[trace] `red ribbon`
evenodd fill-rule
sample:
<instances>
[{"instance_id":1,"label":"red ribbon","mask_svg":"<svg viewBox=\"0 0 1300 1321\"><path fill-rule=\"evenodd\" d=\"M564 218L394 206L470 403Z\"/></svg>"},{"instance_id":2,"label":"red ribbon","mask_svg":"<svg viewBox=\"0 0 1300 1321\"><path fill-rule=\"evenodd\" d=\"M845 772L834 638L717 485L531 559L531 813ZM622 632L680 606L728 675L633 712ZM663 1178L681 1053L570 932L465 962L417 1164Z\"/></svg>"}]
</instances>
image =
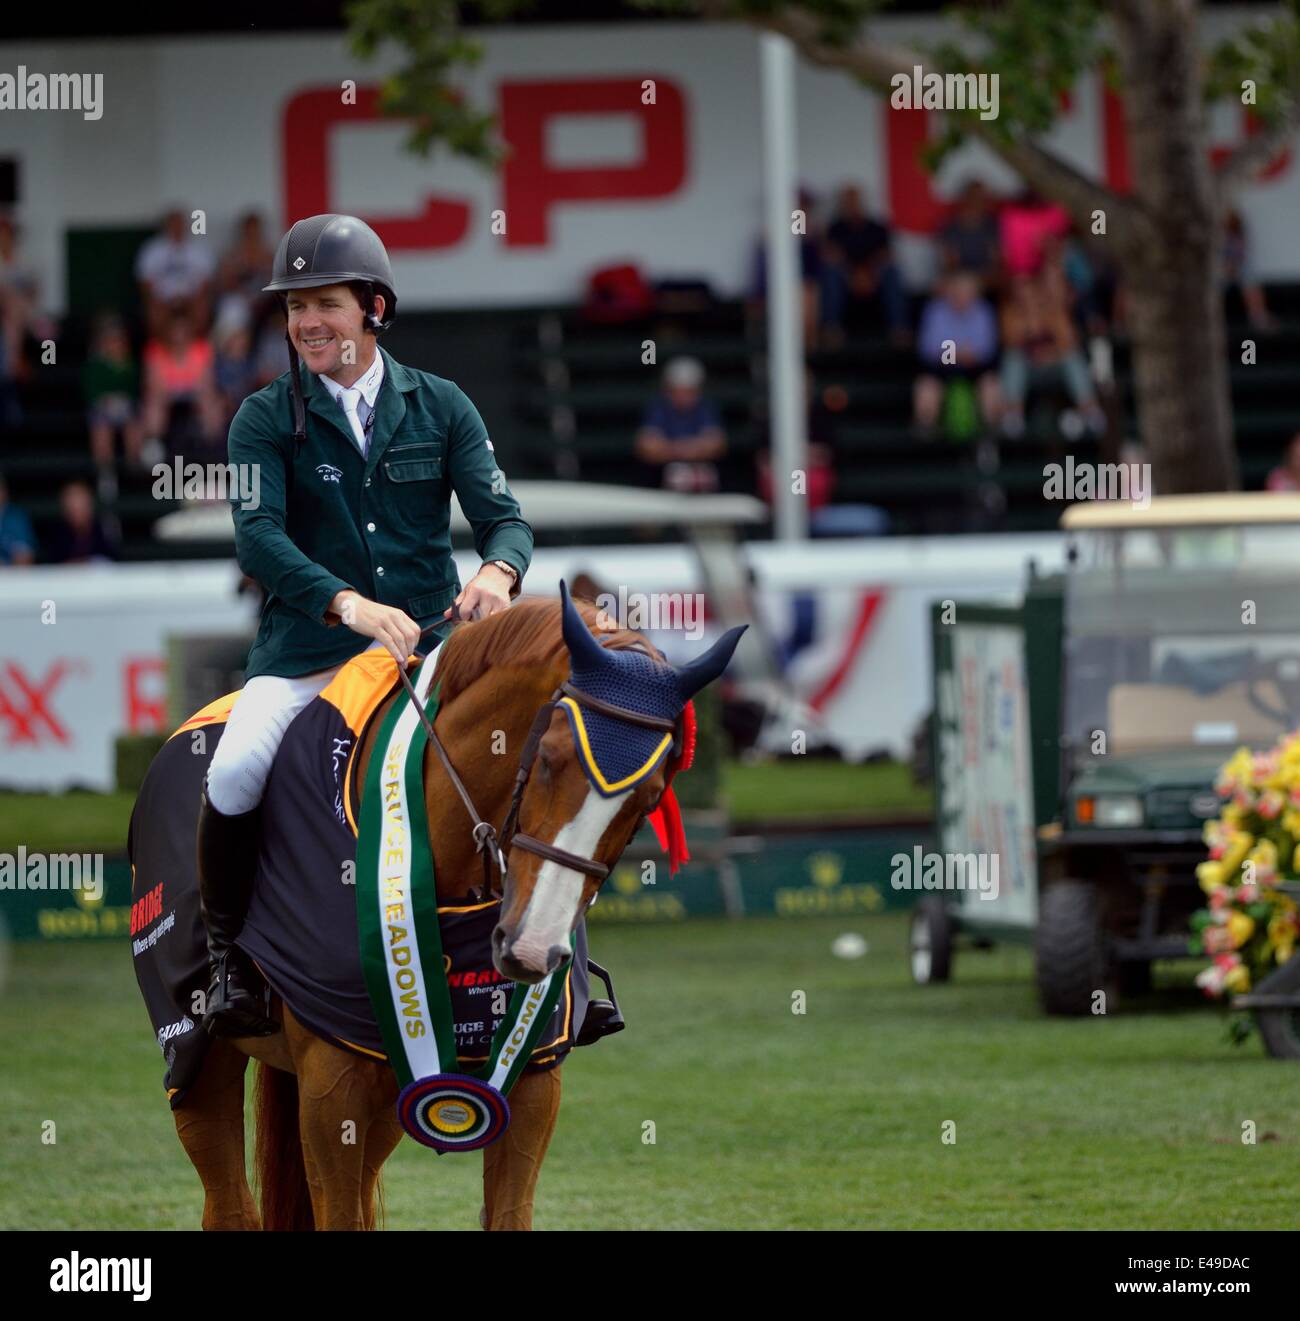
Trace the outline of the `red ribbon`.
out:
<instances>
[{"instance_id":1,"label":"red ribbon","mask_svg":"<svg viewBox=\"0 0 1300 1321\"><path fill-rule=\"evenodd\" d=\"M683 748L681 756L670 766L666 778L664 791L659 804L649 815L648 819L656 835L660 848L668 854L671 877L690 857L680 809L671 787L672 781L679 770L689 769L693 761L696 738L696 722L693 702L688 701L683 712Z\"/></svg>"}]
</instances>

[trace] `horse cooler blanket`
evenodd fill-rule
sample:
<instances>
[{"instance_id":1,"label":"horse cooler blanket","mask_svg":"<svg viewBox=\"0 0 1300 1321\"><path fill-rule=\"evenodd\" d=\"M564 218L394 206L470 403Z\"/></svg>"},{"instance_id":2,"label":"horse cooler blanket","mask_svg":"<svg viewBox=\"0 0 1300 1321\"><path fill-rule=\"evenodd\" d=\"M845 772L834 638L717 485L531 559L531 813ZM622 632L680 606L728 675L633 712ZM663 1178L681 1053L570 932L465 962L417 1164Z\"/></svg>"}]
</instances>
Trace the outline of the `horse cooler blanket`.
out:
<instances>
[{"instance_id":1,"label":"horse cooler blanket","mask_svg":"<svg viewBox=\"0 0 1300 1321\"><path fill-rule=\"evenodd\" d=\"M357 928L356 855L360 795L355 756L369 721L396 683L394 663L386 653L372 650L355 658L292 722L281 745L263 798L261 854L252 902L238 944L255 959L269 983L307 1028L341 1048L378 1060L388 1060L363 975ZM195 832L203 777L237 695L233 693L204 708L175 732L151 765L136 802L128 842L133 878L131 934L134 968L167 1066L164 1083L172 1108L177 1108L198 1076L211 1039L201 1026L201 998L209 983L206 938L199 910L195 852ZM483 1063L515 984L495 971L489 946L501 901L440 904L437 911L459 1063L471 1069ZM585 922L579 922L562 992L527 1066L529 1071L551 1069L563 1061L581 1029L589 1002ZM145 818L151 822L147 834L136 827Z\"/></svg>"}]
</instances>

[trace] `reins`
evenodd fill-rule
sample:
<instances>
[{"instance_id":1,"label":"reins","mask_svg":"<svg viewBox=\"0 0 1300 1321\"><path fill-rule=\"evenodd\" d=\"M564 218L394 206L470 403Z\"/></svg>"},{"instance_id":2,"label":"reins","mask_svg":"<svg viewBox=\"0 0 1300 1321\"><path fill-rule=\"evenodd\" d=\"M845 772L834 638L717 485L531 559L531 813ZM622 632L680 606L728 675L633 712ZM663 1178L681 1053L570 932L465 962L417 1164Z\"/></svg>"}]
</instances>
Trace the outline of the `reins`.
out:
<instances>
[{"instance_id":1,"label":"reins","mask_svg":"<svg viewBox=\"0 0 1300 1321\"><path fill-rule=\"evenodd\" d=\"M494 883L493 865L503 885L511 846L603 881L609 875L609 868L595 859L585 858L515 829L522 800L543 737L559 700L565 697L601 715L644 727L674 734L674 752L680 740L677 719L647 715L599 699L565 680L537 711L523 748L509 806L500 834L480 814L425 711L403 664L397 665L400 681L470 818L476 853L482 854L484 873L484 896L503 897L503 891ZM427 632L438 625L432 625L421 632Z\"/></svg>"}]
</instances>

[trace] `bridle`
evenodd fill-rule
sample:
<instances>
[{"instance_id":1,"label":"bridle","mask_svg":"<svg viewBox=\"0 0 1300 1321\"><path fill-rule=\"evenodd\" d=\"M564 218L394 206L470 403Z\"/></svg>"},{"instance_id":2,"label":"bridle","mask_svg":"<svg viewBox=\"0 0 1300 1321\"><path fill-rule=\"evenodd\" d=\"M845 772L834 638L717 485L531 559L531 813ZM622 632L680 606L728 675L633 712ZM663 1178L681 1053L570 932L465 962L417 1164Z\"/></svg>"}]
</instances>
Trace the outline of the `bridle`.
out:
<instances>
[{"instance_id":1,"label":"bridle","mask_svg":"<svg viewBox=\"0 0 1300 1321\"><path fill-rule=\"evenodd\" d=\"M676 756L682 744L681 715L674 719L643 714L592 696L565 679L536 713L523 749L509 807L500 832L482 818L426 713L404 666L398 665L398 675L431 742L472 821L476 850L484 859L484 897L503 898L503 889L494 884L493 867L504 885L510 849L515 848L603 881L609 876L609 867L594 859L581 856L517 830L517 820L522 800L544 736L558 703L566 697L589 710L620 721L673 734L673 743L668 753L669 760Z\"/></svg>"}]
</instances>

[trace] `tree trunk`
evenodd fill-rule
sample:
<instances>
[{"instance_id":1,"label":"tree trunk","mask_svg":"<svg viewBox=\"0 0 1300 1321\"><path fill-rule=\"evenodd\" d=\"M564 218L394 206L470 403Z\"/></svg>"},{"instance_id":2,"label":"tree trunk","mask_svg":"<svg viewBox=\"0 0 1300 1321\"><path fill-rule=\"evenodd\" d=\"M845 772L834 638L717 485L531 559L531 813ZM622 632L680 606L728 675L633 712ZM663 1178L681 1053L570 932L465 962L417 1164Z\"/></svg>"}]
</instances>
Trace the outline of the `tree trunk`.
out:
<instances>
[{"instance_id":1,"label":"tree trunk","mask_svg":"<svg viewBox=\"0 0 1300 1321\"><path fill-rule=\"evenodd\" d=\"M1234 489L1238 486L1220 274L1221 217L1208 151L1194 0L1141 0L1115 5L1115 26L1137 214L1117 233L1119 268L1131 296L1128 303L1133 341L1134 382L1139 429L1153 466L1154 488L1160 494Z\"/></svg>"},{"instance_id":2,"label":"tree trunk","mask_svg":"<svg viewBox=\"0 0 1300 1321\"><path fill-rule=\"evenodd\" d=\"M1123 274L1129 295L1127 302L1133 345L1134 394L1139 430L1152 466L1153 490L1160 495L1237 489L1238 476L1233 437L1222 300L1216 251L1165 250L1163 258L1151 253L1145 261L1125 262Z\"/></svg>"}]
</instances>

